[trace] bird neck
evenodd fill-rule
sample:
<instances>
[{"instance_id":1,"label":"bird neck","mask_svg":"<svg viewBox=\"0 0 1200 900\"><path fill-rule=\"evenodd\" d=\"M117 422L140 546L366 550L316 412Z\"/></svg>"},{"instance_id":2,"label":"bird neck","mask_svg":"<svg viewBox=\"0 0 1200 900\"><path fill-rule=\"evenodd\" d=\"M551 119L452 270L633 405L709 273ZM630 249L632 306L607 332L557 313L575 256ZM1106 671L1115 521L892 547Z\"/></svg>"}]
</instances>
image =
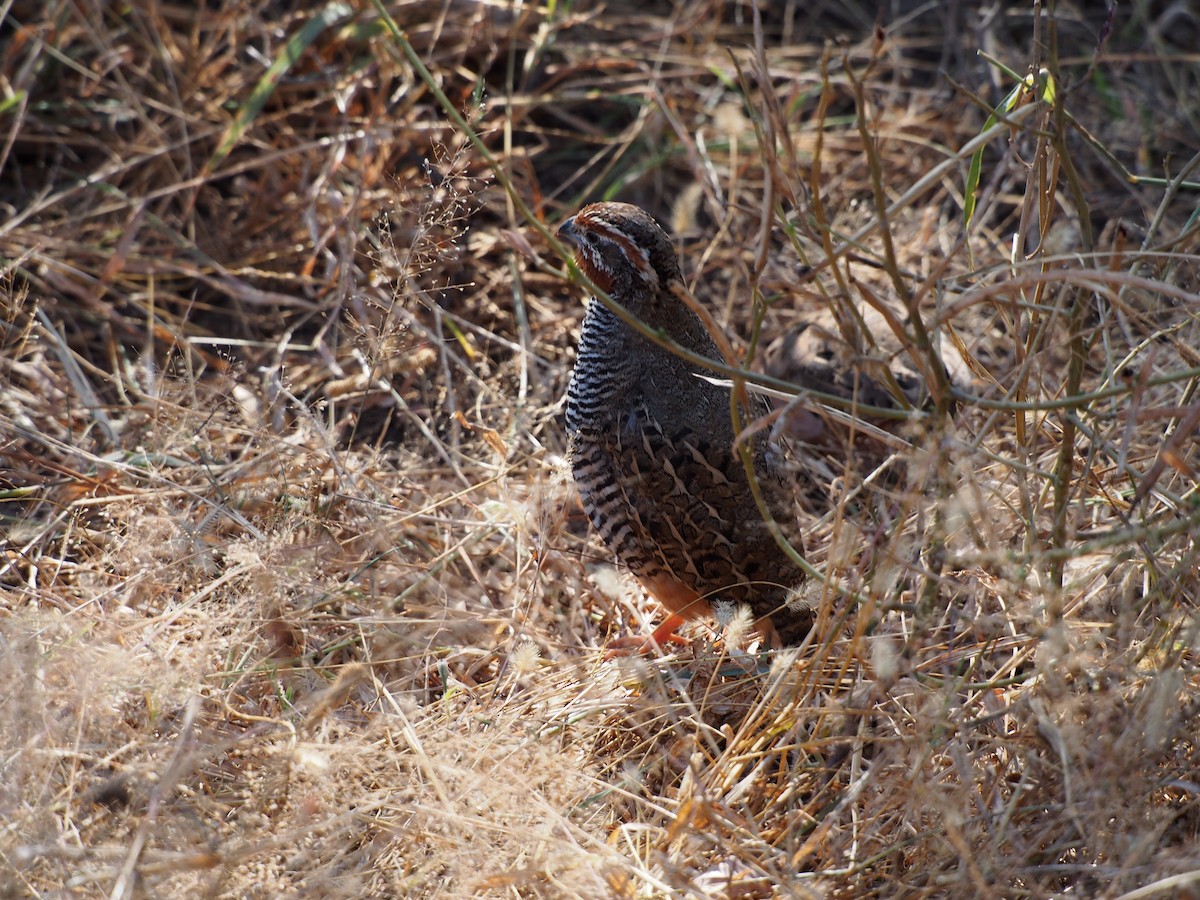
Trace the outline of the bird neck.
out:
<instances>
[{"instance_id":1,"label":"bird neck","mask_svg":"<svg viewBox=\"0 0 1200 900\"><path fill-rule=\"evenodd\" d=\"M614 294L612 298L650 328L663 334L686 349L711 359L720 360L721 354L699 317L672 298L666 304L650 302L639 296L632 297ZM581 355L590 335L595 342L603 341L606 348L613 348L614 342L636 346L644 342L654 344L653 340L637 331L633 326L628 324L598 299L592 298L584 320L580 351ZM670 353L666 348L660 348L663 353Z\"/></svg>"}]
</instances>

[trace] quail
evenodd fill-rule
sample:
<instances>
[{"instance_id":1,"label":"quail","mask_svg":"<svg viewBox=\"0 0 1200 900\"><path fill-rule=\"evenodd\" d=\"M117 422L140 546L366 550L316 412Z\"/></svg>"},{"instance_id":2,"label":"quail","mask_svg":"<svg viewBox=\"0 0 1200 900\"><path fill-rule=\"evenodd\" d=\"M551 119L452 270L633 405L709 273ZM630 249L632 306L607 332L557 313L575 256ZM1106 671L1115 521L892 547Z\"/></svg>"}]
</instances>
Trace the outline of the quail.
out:
<instances>
[{"instance_id":1,"label":"quail","mask_svg":"<svg viewBox=\"0 0 1200 900\"><path fill-rule=\"evenodd\" d=\"M703 369L639 333L594 297L587 308L567 397L566 421L572 471L587 516L605 544L670 615L645 641L622 639L608 644L611 652L686 641L675 633L686 620L712 615L718 601L750 606L757 630L770 646L800 643L812 625L812 612L798 602L794 589L805 573L773 537L754 499L732 426L730 389L698 376ZM562 223L557 236L574 250L576 262L596 285L652 329L700 356L720 361L721 353L703 323L671 289L681 278L679 261L668 236L649 214L630 204L605 202L588 205ZM795 549L802 552L794 488L787 475L783 454L765 428L746 438L766 506ZM752 396L743 417L749 422L769 413L765 400Z\"/></svg>"}]
</instances>

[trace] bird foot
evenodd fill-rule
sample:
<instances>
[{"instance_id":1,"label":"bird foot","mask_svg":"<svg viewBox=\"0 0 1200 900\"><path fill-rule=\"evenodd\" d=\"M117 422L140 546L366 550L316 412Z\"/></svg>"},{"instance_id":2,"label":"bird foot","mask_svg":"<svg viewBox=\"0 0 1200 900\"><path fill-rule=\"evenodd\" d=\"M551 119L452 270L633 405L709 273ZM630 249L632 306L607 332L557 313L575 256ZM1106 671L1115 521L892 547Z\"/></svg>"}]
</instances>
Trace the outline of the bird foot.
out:
<instances>
[{"instance_id":1,"label":"bird foot","mask_svg":"<svg viewBox=\"0 0 1200 900\"><path fill-rule=\"evenodd\" d=\"M676 633L685 620L679 616L671 616L646 637L628 636L614 639L606 644L604 660L610 660L615 658L659 653L671 643L685 646L691 643L689 639Z\"/></svg>"}]
</instances>

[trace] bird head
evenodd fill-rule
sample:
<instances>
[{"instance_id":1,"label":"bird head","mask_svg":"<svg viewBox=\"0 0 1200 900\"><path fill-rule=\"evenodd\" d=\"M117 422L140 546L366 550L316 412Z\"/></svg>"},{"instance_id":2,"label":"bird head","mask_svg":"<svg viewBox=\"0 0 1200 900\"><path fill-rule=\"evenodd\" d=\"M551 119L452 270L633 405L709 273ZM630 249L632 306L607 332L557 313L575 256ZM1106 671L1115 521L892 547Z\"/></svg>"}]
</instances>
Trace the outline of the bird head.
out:
<instances>
[{"instance_id":1,"label":"bird head","mask_svg":"<svg viewBox=\"0 0 1200 900\"><path fill-rule=\"evenodd\" d=\"M670 282L681 278L678 259L668 236L653 218L637 206L613 201L589 204L562 223L557 232L560 239L574 249L576 262L594 283L620 302L638 305L652 301L668 288Z\"/></svg>"}]
</instances>

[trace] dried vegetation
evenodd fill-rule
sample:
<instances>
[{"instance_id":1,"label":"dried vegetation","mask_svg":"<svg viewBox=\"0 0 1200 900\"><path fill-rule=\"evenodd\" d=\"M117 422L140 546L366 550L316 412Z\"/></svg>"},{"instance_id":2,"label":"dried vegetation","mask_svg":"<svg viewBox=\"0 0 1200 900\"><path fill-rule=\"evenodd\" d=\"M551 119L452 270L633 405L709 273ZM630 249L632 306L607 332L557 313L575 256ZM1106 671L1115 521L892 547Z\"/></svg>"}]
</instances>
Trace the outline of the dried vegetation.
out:
<instances>
[{"instance_id":1,"label":"dried vegetation","mask_svg":"<svg viewBox=\"0 0 1200 900\"><path fill-rule=\"evenodd\" d=\"M1200 703L1197 699L1199 282L1200 22L1186 4L1123 3L1112 20L1091 7L897 3L876 23L876 4L764 4L759 31L750 2L386 2L414 51L487 148L472 145L370 3L16 1L3 5L0 128L0 523L0 893L9 896L1115 896L1200 896ZM587 199L638 201L679 234L690 286L760 371L803 382L815 357L834 378L799 401L811 506L804 511L820 620L809 646L771 658L748 649L736 625L694 628L689 650L665 659L602 662L598 647L656 614L588 536L562 462L561 403L583 304L544 235L500 186L494 165L548 228ZM1044 77L985 140L972 222L963 224L972 142L1015 81L975 51ZM891 409L856 410L891 438L851 441L833 413L867 376ZM898 417L900 386L927 386L925 408Z\"/></svg>"}]
</instances>

